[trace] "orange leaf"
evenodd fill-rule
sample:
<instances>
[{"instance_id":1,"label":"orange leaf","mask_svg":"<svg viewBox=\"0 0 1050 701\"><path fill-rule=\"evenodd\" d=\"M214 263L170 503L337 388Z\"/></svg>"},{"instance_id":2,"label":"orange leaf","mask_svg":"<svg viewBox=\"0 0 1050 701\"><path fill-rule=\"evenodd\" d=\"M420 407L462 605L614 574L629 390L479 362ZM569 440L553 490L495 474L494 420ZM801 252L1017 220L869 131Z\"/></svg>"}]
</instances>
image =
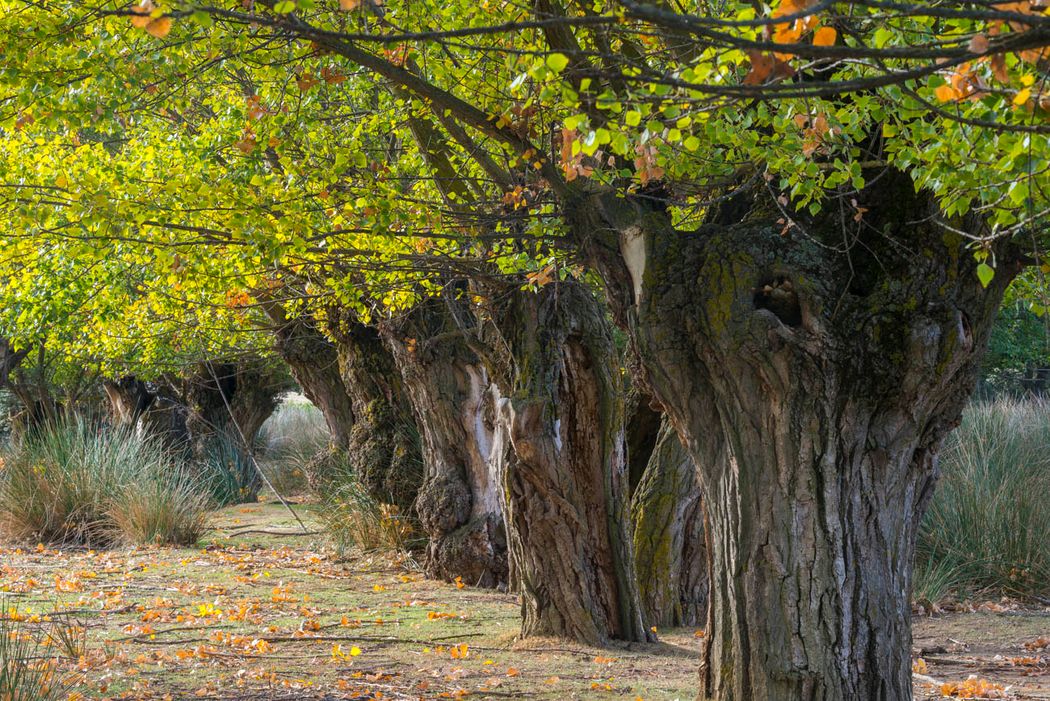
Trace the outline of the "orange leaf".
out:
<instances>
[{"instance_id":1,"label":"orange leaf","mask_svg":"<svg viewBox=\"0 0 1050 701\"><path fill-rule=\"evenodd\" d=\"M136 15L131 18L131 23L135 28L144 29L149 25L152 20L150 15L155 8L151 0L144 0L140 4L134 5L129 9Z\"/></svg>"},{"instance_id":2,"label":"orange leaf","mask_svg":"<svg viewBox=\"0 0 1050 701\"><path fill-rule=\"evenodd\" d=\"M162 16L150 22L146 28L147 33L157 38L164 38L169 34L172 26L172 20L166 16Z\"/></svg>"},{"instance_id":3,"label":"orange leaf","mask_svg":"<svg viewBox=\"0 0 1050 701\"><path fill-rule=\"evenodd\" d=\"M774 60L770 55L758 52L750 51L748 53L751 63L751 68L747 75L742 82L746 85L755 85L763 83L772 74L774 62Z\"/></svg>"},{"instance_id":4,"label":"orange leaf","mask_svg":"<svg viewBox=\"0 0 1050 701\"><path fill-rule=\"evenodd\" d=\"M958 96L956 90L949 85L945 84L938 87L935 91L936 98L942 102L947 102L954 101Z\"/></svg>"},{"instance_id":5,"label":"orange leaf","mask_svg":"<svg viewBox=\"0 0 1050 701\"><path fill-rule=\"evenodd\" d=\"M837 31L832 27L822 27L815 32L813 36L813 44L816 46L833 46L837 39Z\"/></svg>"}]
</instances>

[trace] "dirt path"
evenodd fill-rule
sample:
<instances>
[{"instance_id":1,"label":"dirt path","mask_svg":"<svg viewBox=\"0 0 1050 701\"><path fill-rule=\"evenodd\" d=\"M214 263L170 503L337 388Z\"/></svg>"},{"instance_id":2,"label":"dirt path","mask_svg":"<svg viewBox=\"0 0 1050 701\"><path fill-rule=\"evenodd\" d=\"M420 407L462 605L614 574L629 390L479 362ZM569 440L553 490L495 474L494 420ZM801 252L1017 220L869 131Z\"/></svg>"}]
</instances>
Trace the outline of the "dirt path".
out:
<instances>
[{"instance_id":1,"label":"dirt path","mask_svg":"<svg viewBox=\"0 0 1050 701\"><path fill-rule=\"evenodd\" d=\"M661 643L594 649L553 641L516 642L519 612L514 596L424 580L408 563L379 555L338 562L315 536L273 535L264 531L293 532L296 523L278 507L270 504L229 508L215 515L216 529L202 549L149 549L97 552L38 549L1 551L0 591L29 618L65 607L87 630L86 650L75 665L84 671L82 691L87 698L174 699L395 699L479 698L582 699L694 699L699 637L694 629L659 631ZM1044 612L962 614L917 620L916 645L922 649L928 675L940 681L961 681L972 673L1013 687L1017 699L1050 699L1050 675L1046 665L1011 663L1010 658L1047 659L1050 651L1024 651L1023 644L1050 633L1050 615ZM918 698L929 698L930 687L920 682L916 686Z\"/></svg>"}]
</instances>

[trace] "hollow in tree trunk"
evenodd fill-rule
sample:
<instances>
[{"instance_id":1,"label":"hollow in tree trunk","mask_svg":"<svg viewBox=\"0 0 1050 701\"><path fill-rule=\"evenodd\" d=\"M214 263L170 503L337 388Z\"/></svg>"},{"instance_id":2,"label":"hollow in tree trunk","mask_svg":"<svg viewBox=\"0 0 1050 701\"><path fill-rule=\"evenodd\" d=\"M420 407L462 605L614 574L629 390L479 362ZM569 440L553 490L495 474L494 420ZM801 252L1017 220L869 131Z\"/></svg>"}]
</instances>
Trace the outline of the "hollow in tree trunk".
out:
<instances>
[{"instance_id":1,"label":"hollow in tree trunk","mask_svg":"<svg viewBox=\"0 0 1050 701\"><path fill-rule=\"evenodd\" d=\"M628 325L650 388L668 412L698 466L710 531L711 603L701 667L701 698L723 701L868 700L911 699L910 630L911 569L916 529L937 477L937 454L945 434L955 426L970 392L1003 291L1020 266L1006 244L994 245L998 271L988 288L981 287L966 239L935 223L939 215L928 196L916 192L909 177L890 171L877 174L846 217L835 208L817 220L795 214L796 227L785 232L777 210L756 194L731 216L690 232L674 231L668 216L650 203L597 194L574 205L572 225L580 236L591 236L590 254L606 282L618 317ZM711 459L712 442L723 442L725 459ZM954 221L951 225L982 234L979 223Z\"/></svg>"}]
</instances>

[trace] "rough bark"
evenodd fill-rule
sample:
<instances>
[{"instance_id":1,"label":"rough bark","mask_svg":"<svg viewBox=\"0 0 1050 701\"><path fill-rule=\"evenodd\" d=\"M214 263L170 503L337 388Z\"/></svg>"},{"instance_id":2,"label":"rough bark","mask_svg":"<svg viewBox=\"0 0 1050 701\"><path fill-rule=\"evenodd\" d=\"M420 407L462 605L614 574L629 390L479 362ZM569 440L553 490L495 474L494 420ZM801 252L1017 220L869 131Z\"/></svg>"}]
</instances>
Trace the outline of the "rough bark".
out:
<instances>
[{"instance_id":1,"label":"rough bark","mask_svg":"<svg viewBox=\"0 0 1050 701\"><path fill-rule=\"evenodd\" d=\"M661 627L702 625L705 621L708 592L708 579L703 510L699 482L694 464L669 422L664 420L643 476L633 495L631 506L637 574L642 604L649 623Z\"/></svg>"},{"instance_id":2,"label":"rough bark","mask_svg":"<svg viewBox=\"0 0 1050 701\"><path fill-rule=\"evenodd\" d=\"M495 296L490 309L492 326L499 334L487 346L505 351L503 361L493 363L497 382L507 395L498 403L502 441L511 446L502 469L512 566L522 601L522 636L545 635L565 637L592 644L604 644L613 638L644 641L648 635L638 599L627 516L627 469L624 442L624 407L621 374L608 323L599 304L584 284L552 282L537 293L514 290Z\"/></svg>"},{"instance_id":3,"label":"rough bark","mask_svg":"<svg viewBox=\"0 0 1050 701\"><path fill-rule=\"evenodd\" d=\"M1019 266L1005 247L996 247L997 273L987 290L980 285L966 240L933 223L938 212L900 173L884 172L856 197L858 208L812 220L796 213L797 228L784 233L779 212L756 196L734 208L736 213L691 232L673 231L667 214L646 203L599 194L574 205L571 222L607 283L614 307L627 325L645 369L647 384L666 409L698 467L710 531L711 603L702 660L701 697L723 701L911 699L910 614L911 565L917 526L937 477L936 456L945 434L955 426L975 380L977 367L1004 289ZM979 233L977 222L952 222Z\"/></svg>"},{"instance_id":4,"label":"rough bark","mask_svg":"<svg viewBox=\"0 0 1050 701\"><path fill-rule=\"evenodd\" d=\"M354 419L346 456L350 465L370 494L379 501L397 506L402 515L415 516L414 504L424 477L419 434L401 375L375 327L362 324L354 319L335 325L335 340L343 385L349 394Z\"/></svg>"},{"instance_id":5,"label":"rough bark","mask_svg":"<svg viewBox=\"0 0 1050 701\"><path fill-rule=\"evenodd\" d=\"M429 538L425 566L429 576L448 580L459 577L469 585L493 587L507 584L507 546L497 478L491 471L490 458L493 442L493 405L487 372L457 327L444 300L429 300L395 323L388 325L384 334L402 375L421 435L425 477L415 505L419 520Z\"/></svg>"}]
</instances>

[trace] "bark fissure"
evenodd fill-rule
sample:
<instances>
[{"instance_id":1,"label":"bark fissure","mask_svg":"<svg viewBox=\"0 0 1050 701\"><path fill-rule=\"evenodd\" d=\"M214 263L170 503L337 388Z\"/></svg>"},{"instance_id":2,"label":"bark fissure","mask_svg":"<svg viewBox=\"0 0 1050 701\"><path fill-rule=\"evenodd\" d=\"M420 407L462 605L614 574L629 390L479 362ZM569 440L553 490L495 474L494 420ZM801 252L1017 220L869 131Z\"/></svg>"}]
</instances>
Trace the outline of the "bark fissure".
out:
<instances>
[{"instance_id":1,"label":"bark fissure","mask_svg":"<svg viewBox=\"0 0 1050 701\"><path fill-rule=\"evenodd\" d=\"M384 337L400 372L420 430L425 477L415 506L421 523L429 538L425 565L429 576L449 580L459 577L467 584L491 587L505 585L508 577L506 536L498 492L499 484L491 459L494 425L488 374L457 328L443 300L427 300L405 317L385 326Z\"/></svg>"}]
</instances>

